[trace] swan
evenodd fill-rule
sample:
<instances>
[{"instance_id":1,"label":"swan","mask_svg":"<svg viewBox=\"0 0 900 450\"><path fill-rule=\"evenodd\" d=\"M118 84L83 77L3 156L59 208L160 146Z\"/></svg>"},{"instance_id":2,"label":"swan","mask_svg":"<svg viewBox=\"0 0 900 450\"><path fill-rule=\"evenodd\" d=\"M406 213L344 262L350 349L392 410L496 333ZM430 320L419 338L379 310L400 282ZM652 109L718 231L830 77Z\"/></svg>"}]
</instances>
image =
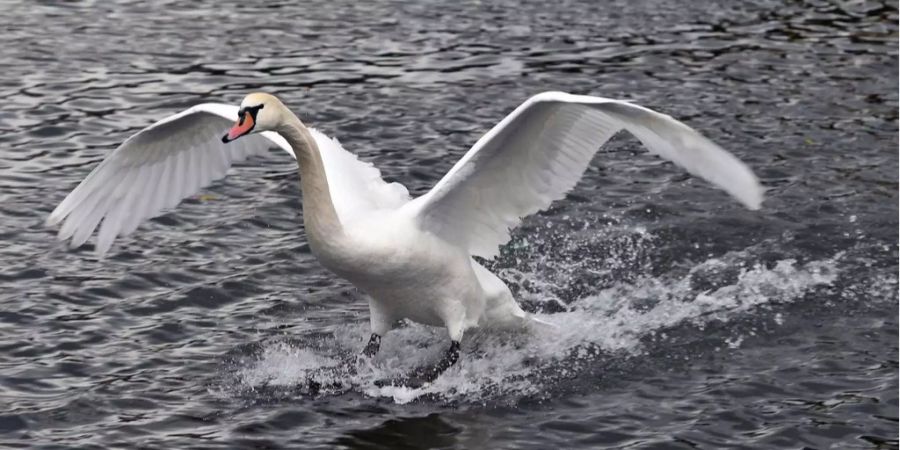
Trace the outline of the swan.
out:
<instances>
[{"instance_id":1,"label":"swan","mask_svg":"<svg viewBox=\"0 0 900 450\"><path fill-rule=\"evenodd\" d=\"M277 145L297 160L302 194L303 223L312 252L323 266L367 294L370 312L371 335L361 354L370 358L378 352L382 337L401 319L447 329L451 344L437 364L413 371L420 383L431 382L459 359L461 339L466 331L476 327L522 328L537 320L521 309L504 283L472 257L493 258L523 218L548 207L574 187L601 146L623 128L638 138L649 150L726 191L750 210L759 209L764 192L753 172L742 161L674 118L626 101L546 91L528 99L482 136L429 192L413 200L403 185L383 181L377 168L343 149L339 142L302 123L277 97L263 93L248 94L238 106L210 103L200 104L150 125L129 138L104 159L49 215L47 223L61 226L57 236L74 248L83 245L99 226L95 250L100 257L109 251L115 239L132 233L145 220L158 216L212 181L224 177L232 164Z\"/></svg>"}]
</instances>

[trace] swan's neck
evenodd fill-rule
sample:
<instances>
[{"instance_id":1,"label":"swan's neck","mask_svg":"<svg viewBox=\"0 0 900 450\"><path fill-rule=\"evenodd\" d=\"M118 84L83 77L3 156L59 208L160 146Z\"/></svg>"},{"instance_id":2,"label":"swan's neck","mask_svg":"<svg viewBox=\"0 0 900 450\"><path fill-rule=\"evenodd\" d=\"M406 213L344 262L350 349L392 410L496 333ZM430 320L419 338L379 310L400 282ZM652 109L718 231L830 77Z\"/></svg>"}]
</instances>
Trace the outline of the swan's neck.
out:
<instances>
[{"instance_id":1,"label":"swan's neck","mask_svg":"<svg viewBox=\"0 0 900 450\"><path fill-rule=\"evenodd\" d=\"M343 229L334 207L330 193L329 186L321 154L314 138L309 131L296 116L291 113L289 122L278 131L287 141L294 151L299 168L301 187L303 197L302 204L304 224L311 247L314 252L327 249L337 243L343 234Z\"/></svg>"}]
</instances>

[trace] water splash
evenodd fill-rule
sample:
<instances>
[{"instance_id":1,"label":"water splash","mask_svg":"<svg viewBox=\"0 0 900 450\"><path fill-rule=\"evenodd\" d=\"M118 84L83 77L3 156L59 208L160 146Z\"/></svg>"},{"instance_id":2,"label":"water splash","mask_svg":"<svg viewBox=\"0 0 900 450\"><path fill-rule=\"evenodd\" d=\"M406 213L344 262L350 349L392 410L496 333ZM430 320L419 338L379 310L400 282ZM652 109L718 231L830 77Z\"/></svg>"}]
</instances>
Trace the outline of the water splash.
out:
<instances>
[{"instance_id":1,"label":"water splash","mask_svg":"<svg viewBox=\"0 0 900 450\"><path fill-rule=\"evenodd\" d=\"M366 325L345 325L313 347L283 342L270 343L236 371L234 384L243 390L282 389L289 393L299 390L302 394L332 395L351 391L404 403L419 399L437 398L447 401L482 402L500 398L512 399L539 396L559 380L575 377L603 358L635 358L643 354L647 339L665 341L665 331L682 325L702 329L712 322L726 322L750 315L761 307L796 301L821 286L830 286L837 278L840 253L830 258L802 263L790 258L760 263L753 248L701 260L680 274L676 270L656 276L643 274L652 260L645 257L656 238L640 228L618 236L601 256L565 260L553 259L499 270L524 302L535 306L538 318L558 326L536 329L529 333L498 334L474 331L464 340L462 361L430 385L420 389L393 386L377 387L374 381L393 378L423 364L434 362L447 345L443 330L412 324L391 332L384 339L381 353L372 361L357 361L355 355L368 335ZM586 270L607 281L605 286L569 302L564 298L565 280L575 275L581 279ZM742 336L721 336L722 347L739 348ZM613 273L631 270L616 282ZM589 247L582 241L577 243L581 248Z\"/></svg>"}]
</instances>

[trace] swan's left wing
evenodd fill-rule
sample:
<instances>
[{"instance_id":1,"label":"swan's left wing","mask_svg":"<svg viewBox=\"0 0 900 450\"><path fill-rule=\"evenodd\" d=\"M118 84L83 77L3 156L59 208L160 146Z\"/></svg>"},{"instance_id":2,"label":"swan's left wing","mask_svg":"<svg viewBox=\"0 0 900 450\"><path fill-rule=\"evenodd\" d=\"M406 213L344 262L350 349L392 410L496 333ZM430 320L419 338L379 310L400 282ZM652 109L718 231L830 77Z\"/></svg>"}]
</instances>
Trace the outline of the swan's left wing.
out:
<instances>
[{"instance_id":1,"label":"swan's left wing","mask_svg":"<svg viewBox=\"0 0 900 450\"><path fill-rule=\"evenodd\" d=\"M70 240L73 248L84 244L99 226L96 252L101 255L107 252L117 237L131 234L143 221L162 214L213 181L224 177L232 164L276 146L295 156L286 140L276 133L268 131L243 137L227 144L221 142L221 134L238 119L238 106L206 102L154 123L130 137L101 162L53 211L46 221L51 225L62 224L58 236L60 240ZM333 202L341 220L350 220L367 211L399 207L410 199L403 185L383 182L377 168L343 149L338 142L315 130L310 129L322 156Z\"/></svg>"},{"instance_id":2,"label":"swan's left wing","mask_svg":"<svg viewBox=\"0 0 900 450\"><path fill-rule=\"evenodd\" d=\"M489 258L498 254L498 247L508 241L510 229L518 225L521 218L546 208L555 200L563 198L582 176L596 151L616 133L624 128L634 135L652 152L719 186L750 209L758 209L763 197L763 190L751 170L735 157L687 126L671 117L628 102L556 92L547 92L531 97L482 137L473 147L429 192L407 204L403 209L417 219L422 228L465 248L473 255Z\"/></svg>"},{"instance_id":3,"label":"swan's left wing","mask_svg":"<svg viewBox=\"0 0 900 450\"><path fill-rule=\"evenodd\" d=\"M46 221L51 225L62 223L58 236L62 240L71 239L71 247L78 247L87 241L96 228L100 226L96 248L96 252L101 255L108 251L116 237L130 234L145 220L159 215L215 180L224 177L232 164L276 146L293 155L290 147L282 137L270 131L245 137L229 144L222 143L221 134L238 119L238 106L208 103L194 106L150 125L129 138L111 153L56 207Z\"/></svg>"}]
</instances>

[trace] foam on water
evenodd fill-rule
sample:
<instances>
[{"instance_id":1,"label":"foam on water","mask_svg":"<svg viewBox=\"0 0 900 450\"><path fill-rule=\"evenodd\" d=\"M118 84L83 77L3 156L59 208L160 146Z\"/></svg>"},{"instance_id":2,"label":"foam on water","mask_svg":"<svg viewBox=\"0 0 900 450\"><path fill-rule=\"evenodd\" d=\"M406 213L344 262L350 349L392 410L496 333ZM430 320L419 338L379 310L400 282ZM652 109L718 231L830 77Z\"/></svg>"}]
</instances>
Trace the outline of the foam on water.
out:
<instances>
[{"instance_id":1,"label":"foam on water","mask_svg":"<svg viewBox=\"0 0 900 450\"><path fill-rule=\"evenodd\" d=\"M547 388L560 380L574 377L602 358L635 358L644 354L647 339L665 344L667 329L684 326L702 329L713 321L725 322L752 315L763 307L796 301L819 286L829 286L836 280L841 253L827 259L802 262L787 258L763 263L758 261L753 248L709 258L696 263L680 273L676 270L656 276L641 273L651 261L642 257L655 243L655 237L640 229L627 232L604 243L605 247L626 247L629 251L604 252L600 257L557 260L544 256L544 262L499 270L530 309L541 311L535 316L556 326L538 327L525 333L501 333L471 331L464 340L461 361L433 383L420 389L393 386L377 387L374 381L394 378L422 364L434 363L448 344L443 330L412 324L393 331L384 338L380 354L372 361L357 361L355 356L370 332L365 324L344 325L312 346L281 341L268 343L247 362L238 365L232 385L245 392L267 388L318 395L332 395L352 391L374 397L387 397L400 404L423 398L438 398L449 401L480 402L501 398L540 397ZM606 275L621 267L632 267L630 275L568 303L554 294L572 273L587 270ZM742 344L743 336L721 336L721 347L736 348ZM542 308L540 303L556 305L553 311ZM773 315L769 320L778 324L784 319Z\"/></svg>"}]
</instances>

